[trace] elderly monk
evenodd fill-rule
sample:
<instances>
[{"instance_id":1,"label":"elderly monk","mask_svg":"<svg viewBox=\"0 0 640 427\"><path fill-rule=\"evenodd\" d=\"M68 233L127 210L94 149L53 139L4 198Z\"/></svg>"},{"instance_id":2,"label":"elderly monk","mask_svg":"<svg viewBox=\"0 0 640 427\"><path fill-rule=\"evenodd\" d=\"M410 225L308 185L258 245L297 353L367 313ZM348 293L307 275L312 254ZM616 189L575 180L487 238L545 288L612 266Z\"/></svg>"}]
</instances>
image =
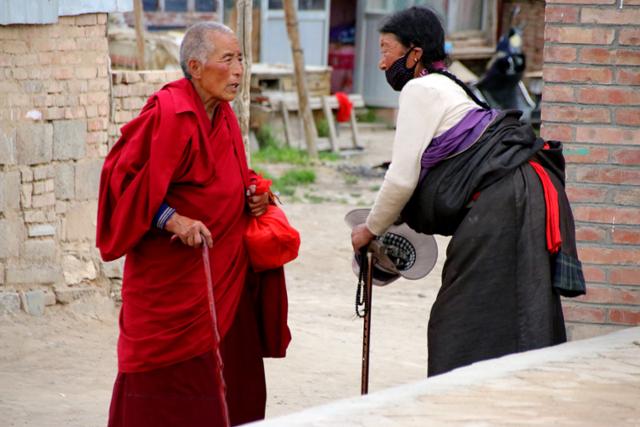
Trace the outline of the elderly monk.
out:
<instances>
[{"instance_id":1,"label":"elderly monk","mask_svg":"<svg viewBox=\"0 0 640 427\"><path fill-rule=\"evenodd\" d=\"M226 401L232 426L264 418L266 398L263 356L283 357L290 338L286 322L286 295L276 291L284 289L283 268L258 274L251 271L243 242L244 231L250 215L260 216L268 205L267 195L254 195L256 174L248 169L237 119L228 103L236 96L243 71L241 52L237 38L229 28L216 22L193 25L186 33L179 52L185 78L168 84L150 98L138 117L122 128L122 136L106 158L101 176L96 243L104 260L112 260L127 254L124 269L118 350L118 373L114 387L109 418L109 427L180 426L221 426L225 424L223 409ZM215 334L208 302L208 292L201 247L205 243L209 248L210 260L224 377L227 397L223 399L215 373L222 369L216 362Z\"/></svg>"}]
</instances>

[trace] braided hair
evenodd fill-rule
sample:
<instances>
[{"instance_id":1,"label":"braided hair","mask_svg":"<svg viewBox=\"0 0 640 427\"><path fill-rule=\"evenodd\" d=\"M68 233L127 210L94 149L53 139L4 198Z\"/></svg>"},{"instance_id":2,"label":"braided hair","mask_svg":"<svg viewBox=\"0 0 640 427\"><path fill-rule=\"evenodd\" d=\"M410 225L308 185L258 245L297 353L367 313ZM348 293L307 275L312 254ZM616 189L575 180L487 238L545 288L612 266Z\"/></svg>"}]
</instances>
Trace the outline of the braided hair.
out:
<instances>
[{"instance_id":1,"label":"braided hair","mask_svg":"<svg viewBox=\"0 0 640 427\"><path fill-rule=\"evenodd\" d=\"M480 100L474 92L463 82L456 76L448 71L443 69L436 69L431 66L426 67L427 71L431 74L432 73L440 74L445 76L452 80L461 87L470 98L477 104L482 108L486 110L490 110L491 108L488 104Z\"/></svg>"},{"instance_id":2,"label":"braided hair","mask_svg":"<svg viewBox=\"0 0 640 427\"><path fill-rule=\"evenodd\" d=\"M436 73L446 76L460 86L471 99L484 109L491 109L488 105L480 100L466 84L460 80L453 74L445 70L433 68L433 63L439 61L447 61L448 57L444 50L445 33L442 23L436 12L425 6L413 6L390 15L384 20L379 28L379 32L393 34L405 48L420 47L422 51L421 63L429 73Z\"/></svg>"}]
</instances>

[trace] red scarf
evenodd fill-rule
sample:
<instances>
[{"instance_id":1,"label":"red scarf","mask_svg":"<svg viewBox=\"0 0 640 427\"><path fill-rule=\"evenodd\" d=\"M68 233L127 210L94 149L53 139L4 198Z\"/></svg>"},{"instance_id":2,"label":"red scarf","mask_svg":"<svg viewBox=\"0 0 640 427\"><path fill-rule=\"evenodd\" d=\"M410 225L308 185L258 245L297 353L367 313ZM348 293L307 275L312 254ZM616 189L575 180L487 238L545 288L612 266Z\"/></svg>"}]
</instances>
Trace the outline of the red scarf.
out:
<instances>
[{"instance_id":1,"label":"red scarf","mask_svg":"<svg viewBox=\"0 0 640 427\"><path fill-rule=\"evenodd\" d=\"M547 248L550 254L556 254L560 249L562 241L560 226L560 216L557 191L552 182L545 168L535 161L531 160L529 162L540 179L544 195L546 210L546 220L545 224L546 234Z\"/></svg>"}]
</instances>

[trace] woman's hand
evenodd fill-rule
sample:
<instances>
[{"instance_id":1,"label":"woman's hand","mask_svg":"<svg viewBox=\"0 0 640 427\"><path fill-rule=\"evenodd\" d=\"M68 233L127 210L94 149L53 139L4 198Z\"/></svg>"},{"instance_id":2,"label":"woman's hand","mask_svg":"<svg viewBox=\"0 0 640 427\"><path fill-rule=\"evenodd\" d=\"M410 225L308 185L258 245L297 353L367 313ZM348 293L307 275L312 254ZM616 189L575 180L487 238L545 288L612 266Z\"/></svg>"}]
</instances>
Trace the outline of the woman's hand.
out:
<instances>
[{"instance_id":1,"label":"woman's hand","mask_svg":"<svg viewBox=\"0 0 640 427\"><path fill-rule=\"evenodd\" d=\"M367 245L376 237L368 228L366 224L362 223L357 225L353 227L351 234L352 241L352 245L355 252L357 252L363 247Z\"/></svg>"},{"instance_id":2,"label":"woman's hand","mask_svg":"<svg viewBox=\"0 0 640 427\"><path fill-rule=\"evenodd\" d=\"M269 196L268 192L261 194L255 195L256 185L250 185L247 190L247 201L248 205L251 215L255 216L259 216L265 213L267 209L269 202Z\"/></svg>"},{"instance_id":3,"label":"woman's hand","mask_svg":"<svg viewBox=\"0 0 640 427\"><path fill-rule=\"evenodd\" d=\"M203 242L203 237L205 242L210 249L213 245L213 243L211 234L207 227L200 221L194 220L185 216L179 215L176 211L165 224L165 230L174 234L172 237L172 241L179 238L183 244L192 247L200 247Z\"/></svg>"}]
</instances>

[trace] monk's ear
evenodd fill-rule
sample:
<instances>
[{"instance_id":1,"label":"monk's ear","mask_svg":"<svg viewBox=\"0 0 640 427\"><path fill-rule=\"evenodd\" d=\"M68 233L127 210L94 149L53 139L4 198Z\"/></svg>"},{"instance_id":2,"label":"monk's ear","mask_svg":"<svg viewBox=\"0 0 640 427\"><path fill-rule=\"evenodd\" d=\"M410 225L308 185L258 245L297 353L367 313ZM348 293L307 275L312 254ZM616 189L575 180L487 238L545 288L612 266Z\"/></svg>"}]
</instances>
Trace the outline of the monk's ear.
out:
<instances>
[{"instance_id":1,"label":"monk's ear","mask_svg":"<svg viewBox=\"0 0 640 427\"><path fill-rule=\"evenodd\" d=\"M196 59L190 59L187 63L189 73L192 77L197 79L201 78L202 72L202 63Z\"/></svg>"}]
</instances>

